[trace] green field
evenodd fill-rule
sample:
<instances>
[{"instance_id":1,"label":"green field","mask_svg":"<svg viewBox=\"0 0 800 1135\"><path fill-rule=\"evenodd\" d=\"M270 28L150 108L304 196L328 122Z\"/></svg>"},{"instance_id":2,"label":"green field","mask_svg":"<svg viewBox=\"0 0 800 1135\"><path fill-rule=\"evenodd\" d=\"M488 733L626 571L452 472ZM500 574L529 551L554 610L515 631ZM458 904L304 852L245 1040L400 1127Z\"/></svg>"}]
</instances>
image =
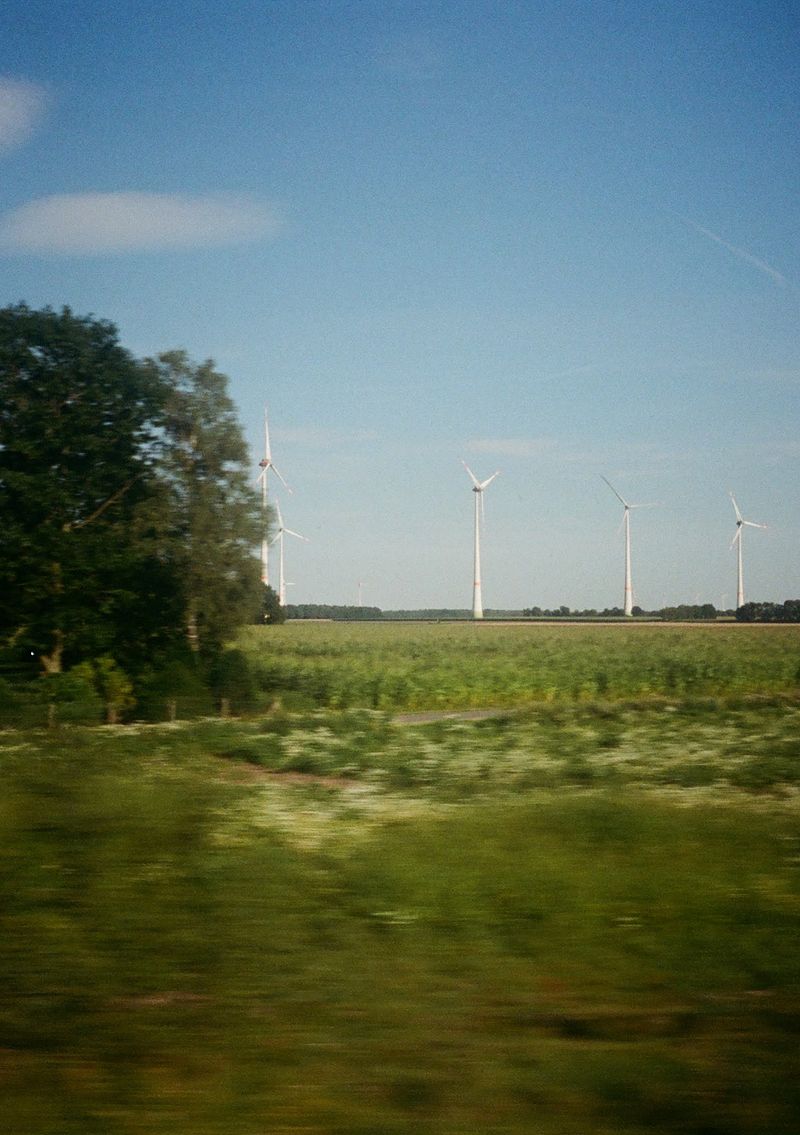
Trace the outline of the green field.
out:
<instances>
[{"instance_id":1,"label":"green field","mask_svg":"<svg viewBox=\"0 0 800 1135\"><path fill-rule=\"evenodd\" d=\"M514 707L557 701L617 700L633 698L714 696L791 691L800 687L800 629L796 626L717 624L690 627L658 624L561 625L537 624L362 624L293 622L272 628L246 628L237 643L256 664L262 688L290 708L330 708L368 707L391 710L431 708Z\"/></svg>"},{"instance_id":2,"label":"green field","mask_svg":"<svg viewBox=\"0 0 800 1135\"><path fill-rule=\"evenodd\" d=\"M338 626L312 625L248 632L242 641L259 669L263 711L250 717L152 725L0 732L0 910L0 1065L6 1126L17 1135L290 1135L471 1135L482 1132L521 1135L795 1135L800 1128L800 698L800 628ZM397 711L498 707L497 716L406 724Z\"/></svg>"}]
</instances>

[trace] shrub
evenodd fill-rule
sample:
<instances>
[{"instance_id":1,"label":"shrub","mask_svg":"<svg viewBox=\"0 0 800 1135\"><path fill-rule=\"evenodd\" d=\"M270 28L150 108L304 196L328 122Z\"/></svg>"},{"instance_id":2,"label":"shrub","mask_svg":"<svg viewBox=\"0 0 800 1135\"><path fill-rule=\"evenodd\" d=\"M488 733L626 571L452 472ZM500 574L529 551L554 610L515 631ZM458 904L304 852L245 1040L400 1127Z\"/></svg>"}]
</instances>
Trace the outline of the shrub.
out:
<instances>
[{"instance_id":1,"label":"shrub","mask_svg":"<svg viewBox=\"0 0 800 1135\"><path fill-rule=\"evenodd\" d=\"M236 711L245 711L253 708L257 694L257 685L255 676L245 653L237 649L228 649L220 653L211 666L210 679L211 688L215 696L222 704Z\"/></svg>"}]
</instances>

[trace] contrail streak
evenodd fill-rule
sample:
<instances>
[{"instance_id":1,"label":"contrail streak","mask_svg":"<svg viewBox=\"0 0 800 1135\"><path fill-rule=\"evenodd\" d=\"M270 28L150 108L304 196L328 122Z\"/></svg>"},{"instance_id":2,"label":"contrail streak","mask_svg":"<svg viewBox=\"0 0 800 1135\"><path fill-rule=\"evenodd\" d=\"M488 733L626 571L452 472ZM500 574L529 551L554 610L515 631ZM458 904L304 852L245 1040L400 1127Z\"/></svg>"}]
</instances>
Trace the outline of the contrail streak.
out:
<instances>
[{"instance_id":1,"label":"contrail streak","mask_svg":"<svg viewBox=\"0 0 800 1135\"><path fill-rule=\"evenodd\" d=\"M769 276L780 285L791 289L792 285L786 277L767 263L750 253L746 250L732 244L717 234L685 217L681 217L683 221L698 232L724 247L734 255L757 268Z\"/></svg>"}]
</instances>

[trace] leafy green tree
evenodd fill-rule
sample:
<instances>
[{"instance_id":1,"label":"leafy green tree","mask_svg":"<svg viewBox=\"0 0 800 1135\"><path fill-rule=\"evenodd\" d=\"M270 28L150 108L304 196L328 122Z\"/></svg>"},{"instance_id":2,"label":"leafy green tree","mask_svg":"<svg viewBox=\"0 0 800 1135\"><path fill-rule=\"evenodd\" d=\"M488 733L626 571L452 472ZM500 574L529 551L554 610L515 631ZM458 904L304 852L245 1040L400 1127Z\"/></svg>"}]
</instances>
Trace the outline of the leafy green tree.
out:
<instances>
[{"instance_id":1,"label":"leafy green tree","mask_svg":"<svg viewBox=\"0 0 800 1135\"><path fill-rule=\"evenodd\" d=\"M176 621L179 587L172 560L154 538L150 518L157 489L155 431L162 400L156 376L121 347L112 323L74 315L69 308L33 310L22 304L0 309L0 529L4 539L0 562L0 644L7 650L23 649L38 658L43 672L56 673L83 660L108 655L127 669L131 658L141 658L169 639Z\"/></svg>"},{"instance_id":2,"label":"leafy green tree","mask_svg":"<svg viewBox=\"0 0 800 1135\"><path fill-rule=\"evenodd\" d=\"M286 609L280 603L277 592L270 585L262 585L261 603L255 620L258 625L278 625L284 623L287 617Z\"/></svg>"},{"instance_id":3,"label":"leafy green tree","mask_svg":"<svg viewBox=\"0 0 800 1135\"><path fill-rule=\"evenodd\" d=\"M190 648L205 657L213 657L238 624L249 622L259 602L259 566L254 551L260 534L258 502L248 465L248 452L227 387L227 377L216 370L211 360L196 365L183 351L170 351L149 362L165 394L163 471L165 479L167 525L163 535L169 548L175 550L183 591L183 626Z\"/></svg>"},{"instance_id":4,"label":"leafy green tree","mask_svg":"<svg viewBox=\"0 0 800 1135\"><path fill-rule=\"evenodd\" d=\"M96 660L93 667L96 684L106 706L106 719L109 724L115 724L119 719L120 714L135 705L135 698L133 694L133 683L121 668L108 656L103 656Z\"/></svg>"},{"instance_id":5,"label":"leafy green tree","mask_svg":"<svg viewBox=\"0 0 800 1135\"><path fill-rule=\"evenodd\" d=\"M736 620L743 622L760 622L789 623L800 622L800 600L788 600L783 603L759 602L748 602L736 610Z\"/></svg>"},{"instance_id":6,"label":"leafy green tree","mask_svg":"<svg viewBox=\"0 0 800 1135\"><path fill-rule=\"evenodd\" d=\"M220 703L220 707L226 715L230 710L240 712L253 708L257 694L257 685L256 678L246 654L239 649L226 649L219 654L212 664L210 675L211 686Z\"/></svg>"}]
</instances>

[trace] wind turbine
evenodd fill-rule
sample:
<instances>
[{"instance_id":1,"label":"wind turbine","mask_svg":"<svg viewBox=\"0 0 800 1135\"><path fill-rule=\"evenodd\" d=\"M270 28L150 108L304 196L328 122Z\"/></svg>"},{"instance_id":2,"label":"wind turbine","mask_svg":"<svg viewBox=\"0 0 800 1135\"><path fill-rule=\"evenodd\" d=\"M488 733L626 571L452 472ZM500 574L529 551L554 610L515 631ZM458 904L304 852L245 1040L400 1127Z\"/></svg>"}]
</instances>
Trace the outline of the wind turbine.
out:
<instances>
[{"instance_id":1,"label":"wind turbine","mask_svg":"<svg viewBox=\"0 0 800 1135\"><path fill-rule=\"evenodd\" d=\"M743 518L732 491L729 491L736 517L736 531L730 546L737 545L737 608L742 607L744 603L743 570L742 535L744 526L765 529L767 525L750 521Z\"/></svg>"},{"instance_id":2,"label":"wind turbine","mask_svg":"<svg viewBox=\"0 0 800 1135\"><path fill-rule=\"evenodd\" d=\"M273 542L268 540L268 474L271 469L289 493L293 492L281 474L272 461L270 444L268 416L267 408L265 406L264 415L264 423L265 445L264 456L259 463L261 471L256 480L261 483L262 511L261 571L261 582L265 585L269 585L269 575L268 552L269 544Z\"/></svg>"},{"instance_id":3,"label":"wind turbine","mask_svg":"<svg viewBox=\"0 0 800 1135\"><path fill-rule=\"evenodd\" d=\"M478 480L465 461L461 461L473 483L473 492L475 496L474 525L474 561L473 584L473 602L472 613L473 619L483 619L483 613L481 587L480 543L480 525L483 518L483 492L494 479L499 475L499 470L482 482Z\"/></svg>"},{"instance_id":4,"label":"wind turbine","mask_svg":"<svg viewBox=\"0 0 800 1135\"><path fill-rule=\"evenodd\" d=\"M624 604L623 608L625 616L632 617L633 601L633 591L631 573L631 549L630 526L630 509L641 507L649 507L649 505L631 504L626 501L606 477L601 474L602 478L622 504L624 508L622 526L624 531L625 561Z\"/></svg>"},{"instance_id":5,"label":"wind turbine","mask_svg":"<svg viewBox=\"0 0 800 1135\"><path fill-rule=\"evenodd\" d=\"M305 542L309 542L308 538L288 528L284 524L279 503L276 501L276 509L278 521L278 527L277 532L270 543L277 543L279 548L279 576L278 597L281 607L285 606L286 598L286 585L284 570L284 535L287 534Z\"/></svg>"}]
</instances>

